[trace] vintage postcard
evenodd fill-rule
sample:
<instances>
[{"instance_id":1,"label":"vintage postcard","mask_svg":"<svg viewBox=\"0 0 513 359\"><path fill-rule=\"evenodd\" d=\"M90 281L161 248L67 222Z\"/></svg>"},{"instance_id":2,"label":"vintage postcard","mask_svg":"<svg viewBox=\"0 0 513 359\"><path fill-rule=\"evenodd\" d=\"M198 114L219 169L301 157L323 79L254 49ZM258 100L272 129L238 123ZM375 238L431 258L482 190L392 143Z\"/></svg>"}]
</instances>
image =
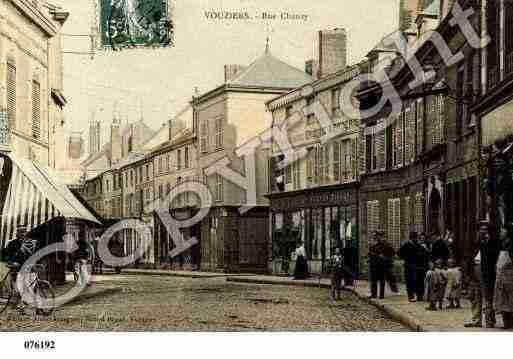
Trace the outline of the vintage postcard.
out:
<instances>
[{"instance_id":1,"label":"vintage postcard","mask_svg":"<svg viewBox=\"0 0 513 359\"><path fill-rule=\"evenodd\" d=\"M211 333L216 332L512 332L513 321L513 1L509 0L281 0L0 0L0 331L8 333L109 332ZM58 345L54 339L25 335L22 350L51 351Z\"/></svg>"}]
</instances>

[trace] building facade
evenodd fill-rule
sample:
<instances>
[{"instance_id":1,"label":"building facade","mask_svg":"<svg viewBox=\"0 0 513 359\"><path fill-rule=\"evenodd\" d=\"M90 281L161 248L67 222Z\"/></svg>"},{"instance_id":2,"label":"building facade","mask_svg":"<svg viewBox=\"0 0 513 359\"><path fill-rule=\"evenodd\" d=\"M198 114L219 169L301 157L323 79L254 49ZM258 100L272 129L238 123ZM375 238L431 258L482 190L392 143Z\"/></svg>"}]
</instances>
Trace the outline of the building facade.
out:
<instances>
[{"instance_id":1,"label":"building facade","mask_svg":"<svg viewBox=\"0 0 513 359\"><path fill-rule=\"evenodd\" d=\"M11 0L0 3L0 116L1 120L0 139L4 150L14 151L17 156L36 160L55 169L63 164L66 158L61 154L65 153L64 124L63 106L67 103L63 95L61 29L69 14L60 9L46 10L39 1Z\"/></svg>"},{"instance_id":2,"label":"building facade","mask_svg":"<svg viewBox=\"0 0 513 359\"><path fill-rule=\"evenodd\" d=\"M195 128L198 132L198 158L200 172L211 191L214 203L209 215L202 223L201 238L201 269L216 271L243 271L266 272L268 257L267 248L269 239L268 222L268 201L265 197L268 191L268 146L262 145L255 149L254 154L255 198L257 203L250 203L248 192L234 183L232 179L210 169L212 165L224 158L228 159L229 167L240 174L249 174L250 163L236 154L237 150L257 137L271 127L271 116L266 111L266 102L280 95L311 81L311 77L302 71L291 66L274 57L267 48L265 53L248 67L219 87L193 99ZM249 206L250 211L243 209Z\"/></svg>"},{"instance_id":3,"label":"building facade","mask_svg":"<svg viewBox=\"0 0 513 359\"><path fill-rule=\"evenodd\" d=\"M314 92L305 97L300 88L271 100L267 105L273 116L273 129L287 128L286 122L295 123L289 125L287 134L294 154L298 154L304 151L305 156L295 159L282 170L277 164L285 159L285 154L291 149L283 148L275 139L273 143L270 169L270 202L271 212L270 271L277 273L287 270L283 266L289 259L298 242L304 244L311 271L319 273L325 270L327 262L334 253L336 247L343 248L346 263L358 274L358 154L359 122L344 115L341 109L340 96L345 84L360 74L360 66L356 65L309 84ZM321 128L321 124L314 113L306 115L304 109L317 102L328 110L333 126L328 129ZM320 141L331 132L337 132L326 141Z\"/></svg>"}]
</instances>

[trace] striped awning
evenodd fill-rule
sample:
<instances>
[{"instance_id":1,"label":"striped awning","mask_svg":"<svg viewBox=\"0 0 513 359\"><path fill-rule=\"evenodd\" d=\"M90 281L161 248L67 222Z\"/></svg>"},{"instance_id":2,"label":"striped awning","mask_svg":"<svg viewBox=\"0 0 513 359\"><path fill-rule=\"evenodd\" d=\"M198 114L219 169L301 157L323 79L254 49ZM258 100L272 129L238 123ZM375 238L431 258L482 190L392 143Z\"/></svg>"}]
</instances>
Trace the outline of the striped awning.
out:
<instances>
[{"instance_id":1,"label":"striped awning","mask_svg":"<svg viewBox=\"0 0 513 359\"><path fill-rule=\"evenodd\" d=\"M17 158L12 154L0 154L0 208L2 212L0 234L1 248L14 238L17 227L27 227L27 232L57 217L61 217L85 220L97 224L101 224L79 201L64 184L58 180L58 176L53 173L50 169L30 160Z\"/></svg>"}]
</instances>

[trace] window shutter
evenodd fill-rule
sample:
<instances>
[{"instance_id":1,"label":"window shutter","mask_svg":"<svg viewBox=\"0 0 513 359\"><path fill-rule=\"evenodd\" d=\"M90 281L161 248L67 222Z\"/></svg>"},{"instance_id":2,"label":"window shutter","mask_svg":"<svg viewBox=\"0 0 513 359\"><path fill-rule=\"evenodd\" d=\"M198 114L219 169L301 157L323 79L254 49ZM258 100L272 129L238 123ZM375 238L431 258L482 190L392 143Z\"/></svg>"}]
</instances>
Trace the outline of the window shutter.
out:
<instances>
[{"instance_id":1,"label":"window shutter","mask_svg":"<svg viewBox=\"0 0 513 359\"><path fill-rule=\"evenodd\" d=\"M352 180L356 180L357 176L357 159L358 147L358 143L357 139L352 139L351 142L351 178Z\"/></svg>"},{"instance_id":2,"label":"window shutter","mask_svg":"<svg viewBox=\"0 0 513 359\"><path fill-rule=\"evenodd\" d=\"M416 195L415 202L415 225L418 233L421 233L425 231L424 226L424 215L423 211L424 207L422 195L421 193L417 193Z\"/></svg>"},{"instance_id":3,"label":"window shutter","mask_svg":"<svg viewBox=\"0 0 513 359\"><path fill-rule=\"evenodd\" d=\"M424 103L423 99L419 99L417 103L417 124L416 129L417 133L417 156L421 154L423 152L424 144Z\"/></svg>"},{"instance_id":4,"label":"window shutter","mask_svg":"<svg viewBox=\"0 0 513 359\"><path fill-rule=\"evenodd\" d=\"M38 139L41 137L41 125L40 121L41 117L41 91L39 82L35 81L32 81L32 134L33 138Z\"/></svg>"},{"instance_id":5,"label":"window shutter","mask_svg":"<svg viewBox=\"0 0 513 359\"><path fill-rule=\"evenodd\" d=\"M393 244L394 238L394 199L388 199L387 204L387 237L391 244Z\"/></svg>"},{"instance_id":6,"label":"window shutter","mask_svg":"<svg viewBox=\"0 0 513 359\"><path fill-rule=\"evenodd\" d=\"M359 143L358 152L359 166L360 174L365 174L366 172L367 165L366 150L367 146L366 145L366 138L363 126L361 128L360 126L359 137Z\"/></svg>"},{"instance_id":7,"label":"window shutter","mask_svg":"<svg viewBox=\"0 0 513 359\"><path fill-rule=\"evenodd\" d=\"M379 225L379 201L370 201L368 202L367 203L367 226L368 240L370 241L374 232L378 229Z\"/></svg>"},{"instance_id":8,"label":"window shutter","mask_svg":"<svg viewBox=\"0 0 513 359\"><path fill-rule=\"evenodd\" d=\"M15 129L16 119L16 101L17 97L16 80L16 66L8 61L7 66L7 108L9 119L11 129Z\"/></svg>"},{"instance_id":9,"label":"window shutter","mask_svg":"<svg viewBox=\"0 0 513 359\"><path fill-rule=\"evenodd\" d=\"M405 197L404 206L404 210L405 232L404 230L406 240L408 237L409 239L409 235L411 224L412 224L411 217L411 204L410 197Z\"/></svg>"},{"instance_id":10,"label":"window shutter","mask_svg":"<svg viewBox=\"0 0 513 359\"><path fill-rule=\"evenodd\" d=\"M333 145L333 180L336 182L340 182L340 173L341 153L341 142L334 142Z\"/></svg>"},{"instance_id":11,"label":"window shutter","mask_svg":"<svg viewBox=\"0 0 513 359\"><path fill-rule=\"evenodd\" d=\"M376 166L378 170L385 170L386 168L385 151L385 131L382 131L377 134L376 135L376 148L377 154L376 152L377 160L377 166Z\"/></svg>"},{"instance_id":12,"label":"window shutter","mask_svg":"<svg viewBox=\"0 0 513 359\"><path fill-rule=\"evenodd\" d=\"M410 105L409 104L405 111L404 120L404 155L404 164L407 165L410 163L411 159L411 140L412 136L411 131L411 114L412 114Z\"/></svg>"},{"instance_id":13,"label":"window shutter","mask_svg":"<svg viewBox=\"0 0 513 359\"><path fill-rule=\"evenodd\" d=\"M403 164L403 146L404 116L404 111L399 117L397 121L396 131L396 135L397 155L398 157L397 162L397 166L402 168Z\"/></svg>"},{"instance_id":14,"label":"window shutter","mask_svg":"<svg viewBox=\"0 0 513 359\"><path fill-rule=\"evenodd\" d=\"M401 199L399 198L394 200L394 247L396 250L400 248L401 242Z\"/></svg>"}]
</instances>

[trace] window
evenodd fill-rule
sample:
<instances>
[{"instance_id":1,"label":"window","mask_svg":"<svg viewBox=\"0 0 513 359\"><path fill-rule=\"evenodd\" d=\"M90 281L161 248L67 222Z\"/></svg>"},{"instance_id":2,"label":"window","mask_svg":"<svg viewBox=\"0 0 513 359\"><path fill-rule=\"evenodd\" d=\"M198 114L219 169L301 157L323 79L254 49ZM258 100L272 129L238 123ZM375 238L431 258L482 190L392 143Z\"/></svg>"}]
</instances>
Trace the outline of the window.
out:
<instances>
[{"instance_id":1,"label":"window","mask_svg":"<svg viewBox=\"0 0 513 359\"><path fill-rule=\"evenodd\" d=\"M132 187L134 184L134 179L133 170L130 170L130 183Z\"/></svg>"},{"instance_id":2,"label":"window","mask_svg":"<svg viewBox=\"0 0 513 359\"><path fill-rule=\"evenodd\" d=\"M215 176L215 192L216 196L215 197L217 202L223 201L224 192L223 183L223 179L221 175L217 174Z\"/></svg>"},{"instance_id":3,"label":"window","mask_svg":"<svg viewBox=\"0 0 513 359\"><path fill-rule=\"evenodd\" d=\"M306 167L307 185L310 185L314 183L314 177L315 157L315 149L314 149L312 150L311 150L307 157L306 162Z\"/></svg>"},{"instance_id":4,"label":"window","mask_svg":"<svg viewBox=\"0 0 513 359\"><path fill-rule=\"evenodd\" d=\"M164 197L163 190L163 186L161 183L159 186L158 193L158 197L161 202L162 202L162 201Z\"/></svg>"},{"instance_id":5,"label":"window","mask_svg":"<svg viewBox=\"0 0 513 359\"><path fill-rule=\"evenodd\" d=\"M335 89L333 89L331 93L332 113L335 114L339 109L340 111L340 101L341 89L339 88Z\"/></svg>"},{"instance_id":6,"label":"window","mask_svg":"<svg viewBox=\"0 0 513 359\"><path fill-rule=\"evenodd\" d=\"M424 226L424 202L422 193L417 193L415 199L415 205L414 222L416 229L418 233L421 233L425 231Z\"/></svg>"},{"instance_id":7,"label":"window","mask_svg":"<svg viewBox=\"0 0 513 359\"><path fill-rule=\"evenodd\" d=\"M180 171L181 169L181 158L182 160L181 150L178 150L177 153L177 170Z\"/></svg>"},{"instance_id":8,"label":"window","mask_svg":"<svg viewBox=\"0 0 513 359\"><path fill-rule=\"evenodd\" d=\"M439 95L434 98L435 113L433 117L432 132L432 145L435 146L444 142L444 109L445 103L443 95ZM462 110L466 113L466 108Z\"/></svg>"},{"instance_id":9,"label":"window","mask_svg":"<svg viewBox=\"0 0 513 359\"><path fill-rule=\"evenodd\" d=\"M315 114L311 113L308 115L307 116L307 126L311 126L315 124ZM306 99L306 105L307 107L312 105L313 103L313 97L310 97Z\"/></svg>"},{"instance_id":10,"label":"window","mask_svg":"<svg viewBox=\"0 0 513 359\"><path fill-rule=\"evenodd\" d=\"M499 81L499 49L500 40L499 35L501 31L500 28L500 0L488 0L486 3L486 22L487 32L491 40L486 48L487 56L488 78L488 89L495 87ZM505 22L510 22L510 19Z\"/></svg>"},{"instance_id":11,"label":"window","mask_svg":"<svg viewBox=\"0 0 513 359\"><path fill-rule=\"evenodd\" d=\"M292 172L291 165L288 165L285 169L285 184L291 184L292 182Z\"/></svg>"},{"instance_id":12,"label":"window","mask_svg":"<svg viewBox=\"0 0 513 359\"><path fill-rule=\"evenodd\" d=\"M295 160L292 166L293 172L293 184L294 190L299 190L300 188L300 162L299 160Z\"/></svg>"},{"instance_id":13,"label":"window","mask_svg":"<svg viewBox=\"0 0 513 359\"><path fill-rule=\"evenodd\" d=\"M184 157L185 155L184 162L184 168L187 169L190 167L189 164L189 148L190 147L186 146L184 151L185 151Z\"/></svg>"},{"instance_id":14,"label":"window","mask_svg":"<svg viewBox=\"0 0 513 359\"><path fill-rule=\"evenodd\" d=\"M466 115L466 107L464 101L464 88L465 70L465 66L460 66L458 70L457 76L456 91L457 104L456 105L456 126L457 134L459 137L462 133L463 125Z\"/></svg>"},{"instance_id":15,"label":"window","mask_svg":"<svg viewBox=\"0 0 513 359\"><path fill-rule=\"evenodd\" d=\"M7 64L7 110L9 118L10 127L14 129L16 120L16 111L17 107L16 104L17 94L16 83L17 85L16 76L16 67L13 63L9 62Z\"/></svg>"},{"instance_id":16,"label":"window","mask_svg":"<svg viewBox=\"0 0 513 359\"><path fill-rule=\"evenodd\" d=\"M215 122L216 134L215 141L216 139L216 149L222 149L223 147L224 128L223 119L222 117L218 118L217 118Z\"/></svg>"},{"instance_id":17,"label":"window","mask_svg":"<svg viewBox=\"0 0 513 359\"><path fill-rule=\"evenodd\" d=\"M147 181L151 178L150 177L149 165L146 165L145 167L146 179Z\"/></svg>"},{"instance_id":18,"label":"window","mask_svg":"<svg viewBox=\"0 0 513 359\"><path fill-rule=\"evenodd\" d=\"M203 154L208 152L208 123L206 120L202 120L204 121L201 121L200 130L200 150Z\"/></svg>"},{"instance_id":19,"label":"window","mask_svg":"<svg viewBox=\"0 0 513 359\"><path fill-rule=\"evenodd\" d=\"M423 99L419 99L417 103L417 116L416 129L417 139L416 143L417 147L417 155L419 155L423 153L424 149L424 101Z\"/></svg>"},{"instance_id":20,"label":"window","mask_svg":"<svg viewBox=\"0 0 513 359\"><path fill-rule=\"evenodd\" d=\"M333 145L333 174L334 180L335 182L339 182L341 178L341 170L340 166L341 158L341 151L342 143L340 142L335 142Z\"/></svg>"},{"instance_id":21,"label":"window","mask_svg":"<svg viewBox=\"0 0 513 359\"><path fill-rule=\"evenodd\" d=\"M34 80L32 83L32 137L36 139L40 139L41 135L41 91L39 82Z\"/></svg>"}]
</instances>

